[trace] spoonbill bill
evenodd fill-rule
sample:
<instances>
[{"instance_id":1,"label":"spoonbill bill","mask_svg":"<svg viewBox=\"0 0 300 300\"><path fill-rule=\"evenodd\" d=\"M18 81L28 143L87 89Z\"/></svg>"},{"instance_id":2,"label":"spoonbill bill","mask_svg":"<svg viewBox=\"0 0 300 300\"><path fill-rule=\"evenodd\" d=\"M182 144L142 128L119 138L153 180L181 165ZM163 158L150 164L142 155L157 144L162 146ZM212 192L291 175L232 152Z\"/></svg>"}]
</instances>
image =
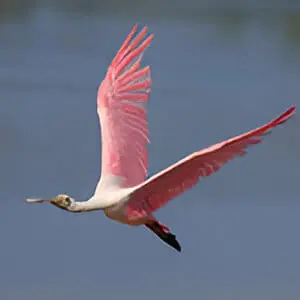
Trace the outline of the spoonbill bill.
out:
<instances>
[{"instance_id":1,"label":"spoonbill bill","mask_svg":"<svg viewBox=\"0 0 300 300\"><path fill-rule=\"evenodd\" d=\"M75 213L102 210L108 218L121 223L133 226L143 225L153 232L166 243L180 252L181 246L169 228L158 221L153 214L157 210L182 193L196 184L200 179L211 175L232 159L244 155L247 147L260 143L265 135L270 132L272 128L284 123L294 114L296 106L292 106L275 119L255 129L212 145L205 149L193 153L147 179L148 159L147 145L149 141L149 137L146 106L150 93L151 81L150 66L141 67L143 54L152 42L154 35L148 35L146 26L138 33L138 25L134 25L130 32L109 66L105 77L98 88L97 101L97 108L100 124L102 140L102 157L101 176L92 197L85 201L76 201L70 196L63 194L50 198L30 198L25 200L29 203L40 203L47 202L67 211Z\"/></svg>"}]
</instances>

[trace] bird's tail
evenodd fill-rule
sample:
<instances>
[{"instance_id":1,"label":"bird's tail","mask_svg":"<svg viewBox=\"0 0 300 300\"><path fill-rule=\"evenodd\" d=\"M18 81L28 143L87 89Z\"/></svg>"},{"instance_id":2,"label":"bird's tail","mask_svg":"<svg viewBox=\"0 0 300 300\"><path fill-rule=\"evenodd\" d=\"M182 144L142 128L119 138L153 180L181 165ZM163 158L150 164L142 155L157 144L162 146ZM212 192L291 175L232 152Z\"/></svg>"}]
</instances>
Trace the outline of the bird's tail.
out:
<instances>
[{"instance_id":1,"label":"bird's tail","mask_svg":"<svg viewBox=\"0 0 300 300\"><path fill-rule=\"evenodd\" d=\"M144 225L153 232L161 239L166 243L178 251L181 252L181 246L177 240L176 241L176 236L170 232L169 228L162 224L157 221L152 221Z\"/></svg>"}]
</instances>

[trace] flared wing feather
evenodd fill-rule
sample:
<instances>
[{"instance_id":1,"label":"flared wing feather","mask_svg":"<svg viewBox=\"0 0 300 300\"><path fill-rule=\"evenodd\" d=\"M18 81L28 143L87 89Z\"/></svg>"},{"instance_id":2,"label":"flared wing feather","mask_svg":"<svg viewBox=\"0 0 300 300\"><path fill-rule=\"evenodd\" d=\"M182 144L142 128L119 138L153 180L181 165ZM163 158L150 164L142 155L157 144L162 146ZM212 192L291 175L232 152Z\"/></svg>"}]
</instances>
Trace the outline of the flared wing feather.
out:
<instances>
[{"instance_id":1,"label":"flared wing feather","mask_svg":"<svg viewBox=\"0 0 300 300\"><path fill-rule=\"evenodd\" d=\"M139 26L135 25L129 34L109 67L105 78L101 84L98 91L97 105L101 128L102 138L102 162L101 177L97 189L104 184L107 189L107 185L122 187L130 187L142 183L147 176L148 160L147 146L149 139L146 105L149 97L151 82L150 67L148 66L141 68L141 62L143 54L146 49L150 45L153 38L153 34L146 38L147 32L147 27L145 27L133 38Z\"/></svg>"},{"instance_id":2,"label":"flared wing feather","mask_svg":"<svg viewBox=\"0 0 300 300\"><path fill-rule=\"evenodd\" d=\"M225 164L235 157L245 155L247 147L260 143L264 135L270 132L271 129L287 121L294 113L296 107L291 107L277 118L266 124L253 130L222 142L218 143L198 152L193 153L185 158L153 176L138 187L132 194L126 206L126 213L130 219L142 218L152 213L166 204L172 199L182 193L196 184L200 178L208 176L219 170Z\"/></svg>"}]
</instances>

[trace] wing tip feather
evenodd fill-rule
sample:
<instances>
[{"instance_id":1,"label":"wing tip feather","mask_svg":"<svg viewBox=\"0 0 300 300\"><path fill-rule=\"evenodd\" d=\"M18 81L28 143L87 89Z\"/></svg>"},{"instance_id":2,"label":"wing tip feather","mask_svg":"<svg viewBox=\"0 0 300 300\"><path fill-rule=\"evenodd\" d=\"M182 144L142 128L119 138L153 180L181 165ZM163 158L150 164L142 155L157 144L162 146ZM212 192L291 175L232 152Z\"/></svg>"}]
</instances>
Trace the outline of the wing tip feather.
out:
<instances>
[{"instance_id":1,"label":"wing tip feather","mask_svg":"<svg viewBox=\"0 0 300 300\"><path fill-rule=\"evenodd\" d=\"M272 122L274 125L275 126L279 125L284 123L294 115L296 111L296 107L297 106L293 105L288 108L290 109L288 109L284 112Z\"/></svg>"}]
</instances>

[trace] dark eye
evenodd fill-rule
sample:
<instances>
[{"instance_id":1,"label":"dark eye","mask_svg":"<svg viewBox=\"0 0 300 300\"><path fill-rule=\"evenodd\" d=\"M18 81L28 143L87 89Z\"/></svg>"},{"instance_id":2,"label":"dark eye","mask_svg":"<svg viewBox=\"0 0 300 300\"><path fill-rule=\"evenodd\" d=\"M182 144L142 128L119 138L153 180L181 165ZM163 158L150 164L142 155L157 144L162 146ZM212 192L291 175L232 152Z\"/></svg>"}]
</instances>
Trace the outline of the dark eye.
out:
<instances>
[{"instance_id":1,"label":"dark eye","mask_svg":"<svg viewBox=\"0 0 300 300\"><path fill-rule=\"evenodd\" d=\"M64 200L64 201L66 205L70 205L71 204L71 200L70 197L66 197Z\"/></svg>"}]
</instances>

